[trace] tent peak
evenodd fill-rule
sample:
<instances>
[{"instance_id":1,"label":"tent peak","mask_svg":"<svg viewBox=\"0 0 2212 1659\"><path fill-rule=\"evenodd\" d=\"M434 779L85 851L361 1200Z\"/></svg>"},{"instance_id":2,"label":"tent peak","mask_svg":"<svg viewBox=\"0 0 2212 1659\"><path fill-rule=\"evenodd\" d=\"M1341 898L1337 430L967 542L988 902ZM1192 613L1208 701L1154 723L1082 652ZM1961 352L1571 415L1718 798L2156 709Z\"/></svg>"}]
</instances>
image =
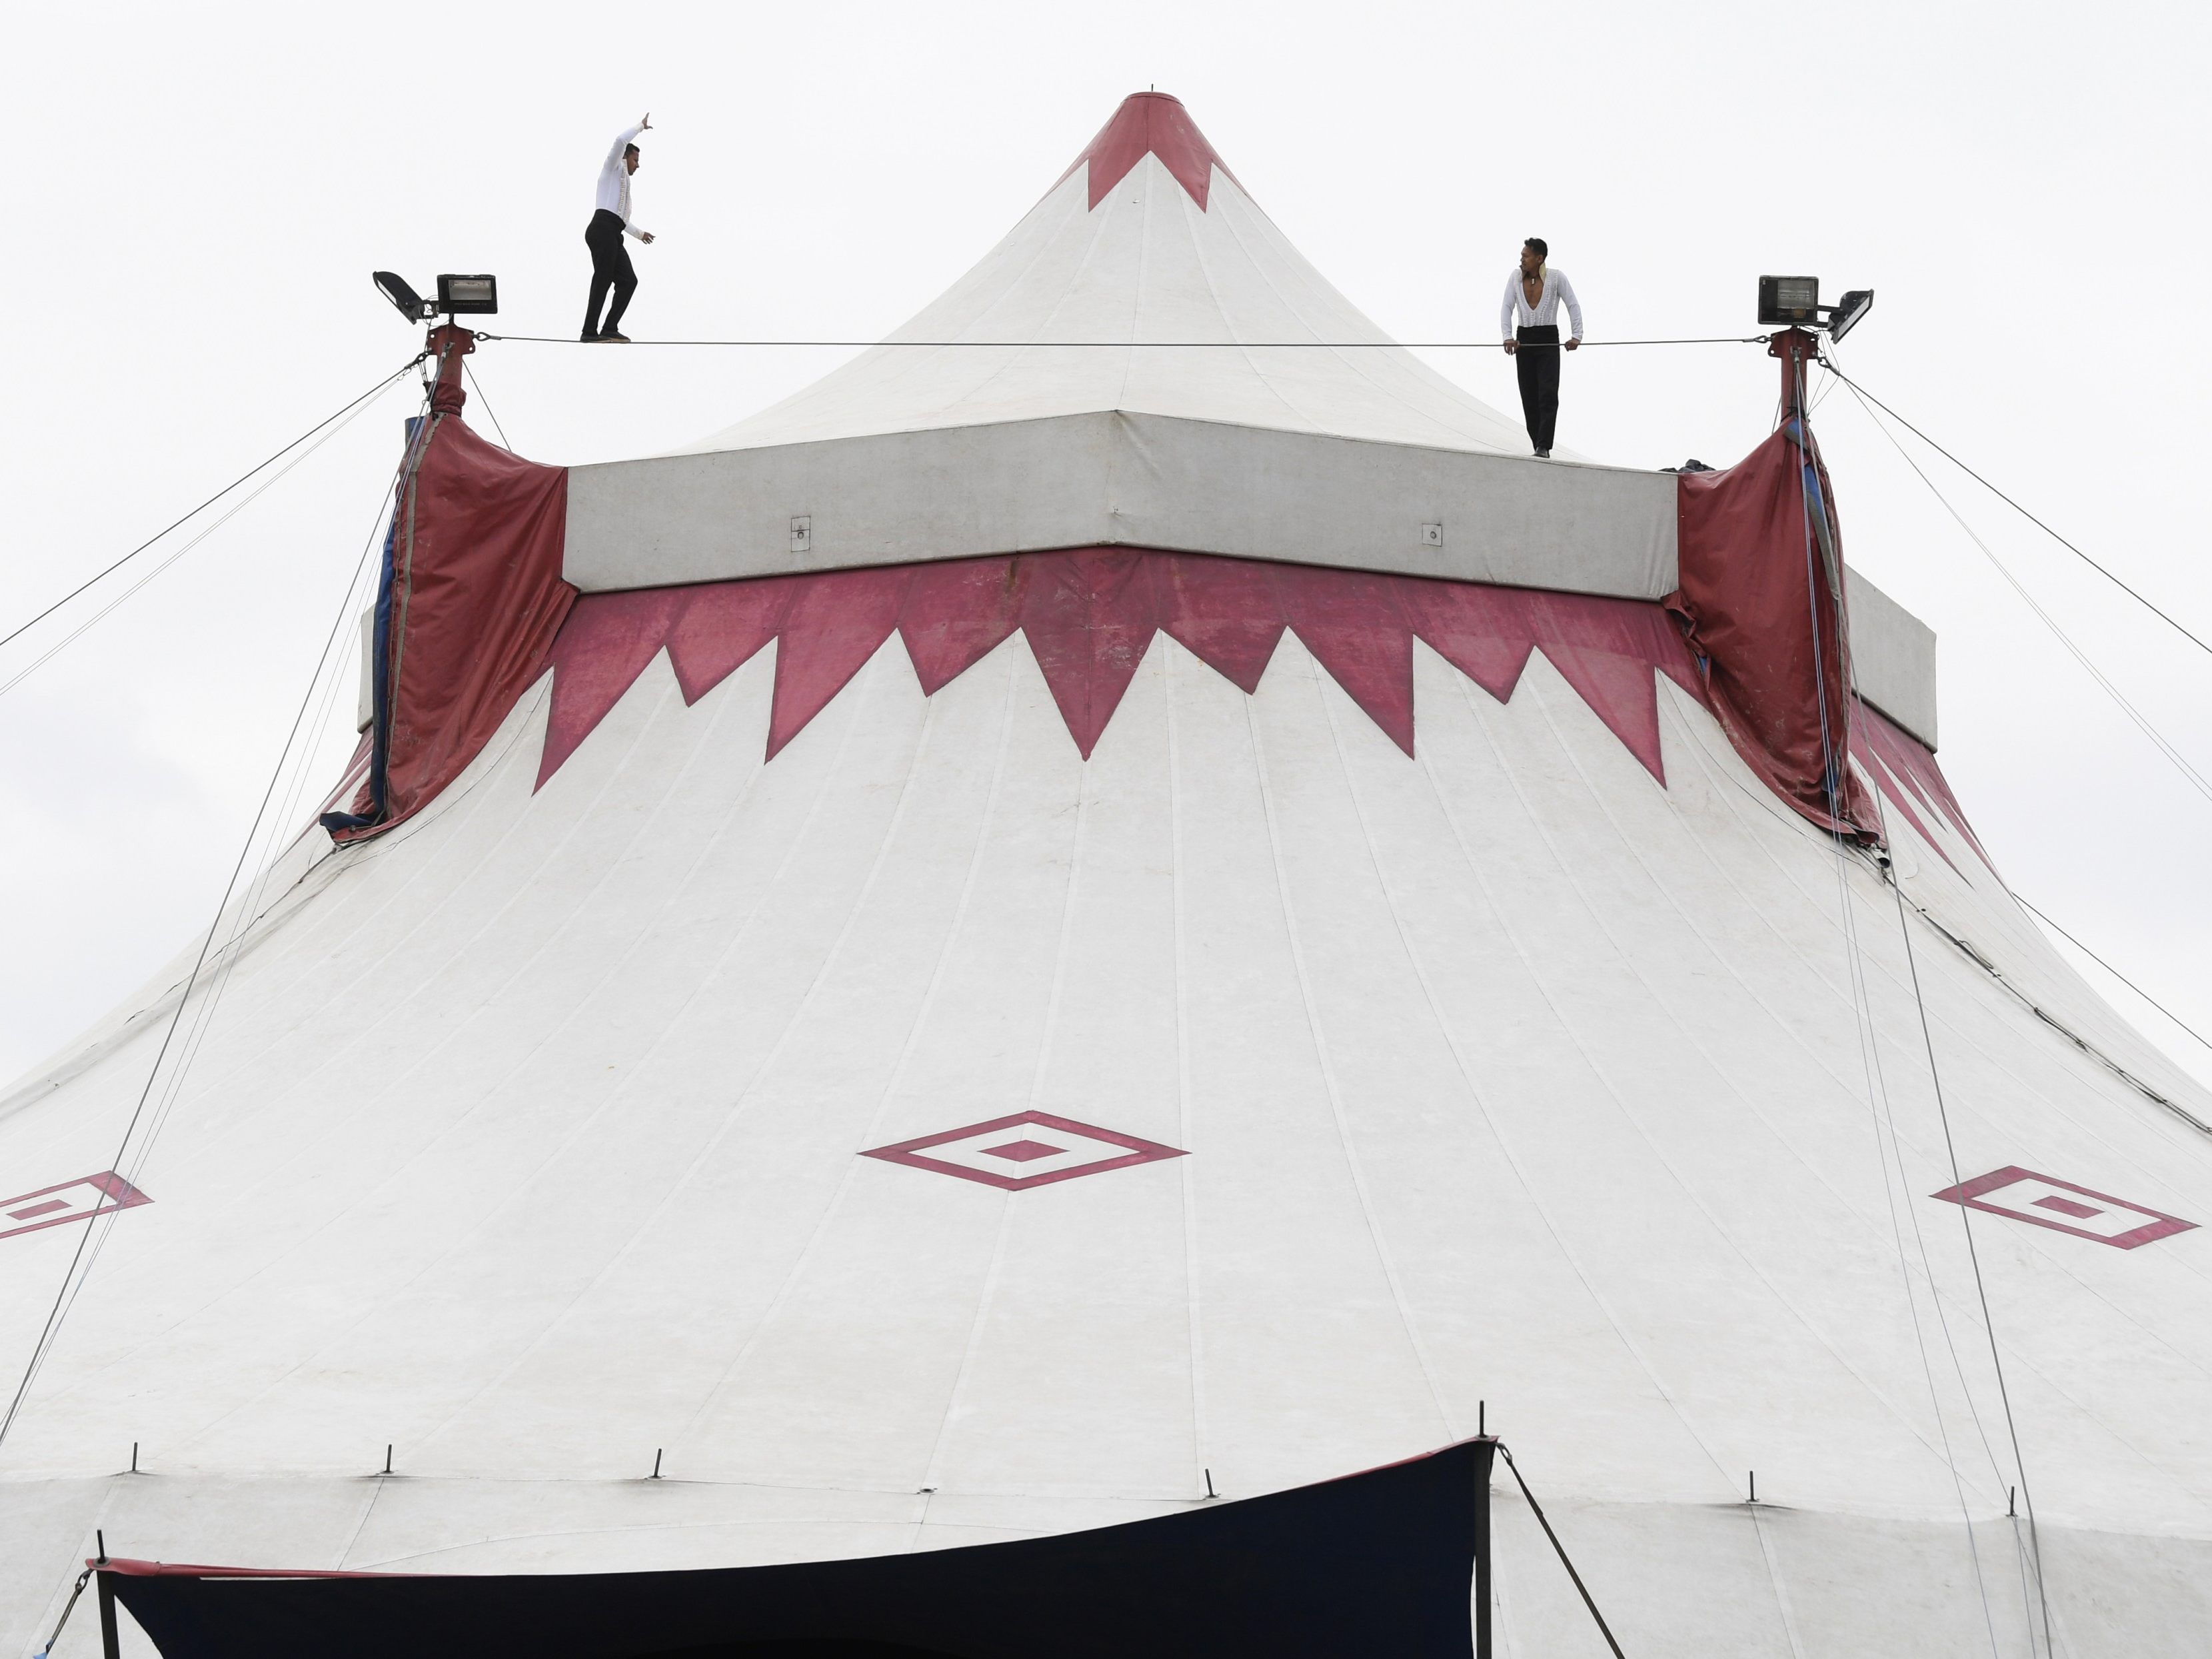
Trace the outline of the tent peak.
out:
<instances>
[{"instance_id":1,"label":"tent peak","mask_svg":"<svg viewBox=\"0 0 2212 1659\"><path fill-rule=\"evenodd\" d=\"M1187 112L1182 100L1172 95L1148 90L1127 96L1104 126L1054 184L1055 189L1079 168L1088 167L1089 206L1093 210L1149 154L1156 155L1201 210L1206 209L1212 172L1217 167L1233 180L1236 177Z\"/></svg>"}]
</instances>

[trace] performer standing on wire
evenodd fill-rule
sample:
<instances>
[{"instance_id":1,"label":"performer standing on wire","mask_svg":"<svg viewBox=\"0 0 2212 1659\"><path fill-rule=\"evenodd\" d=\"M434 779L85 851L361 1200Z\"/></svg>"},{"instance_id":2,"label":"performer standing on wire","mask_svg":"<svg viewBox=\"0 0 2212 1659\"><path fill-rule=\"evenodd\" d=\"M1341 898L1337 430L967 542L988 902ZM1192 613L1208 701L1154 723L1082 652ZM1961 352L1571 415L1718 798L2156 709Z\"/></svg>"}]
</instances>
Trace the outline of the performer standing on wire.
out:
<instances>
[{"instance_id":1,"label":"performer standing on wire","mask_svg":"<svg viewBox=\"0 0 2212 1659\"><path fill-rule=\"evenodd\" d=\"M1550 457L1557 417L1561 365L1561 339L1556 320L1559 305L1566 305L1573 332L1563 345L1570 352L1580 346L1583 332L1583 316L1573 288L1564 273L1547 267L1547 242L1538 237L1525 241L1516 271L1509 277L1500 315L1504 351L1516 357L1517 377L1526 424L1536 457Z\"/></svg>"},{"instance_id":2,"label":"performer standing on wire","mask_svg":"<svg viewBox=\"0 0 2212 1659\"><path fill-rule=\"evenodd\" d=\"M641 162L635 138L650 127L649 112L640 123L616 136L597 183L595 211L584 235L593 261L588 308L581 338L586 343L629 343L618 326L639 281L622 240L624 233L648 245L655 237L631 222L630 178ZM599 314L611 289L612 302L602 325Z\"/></svg>"}]
</instances>

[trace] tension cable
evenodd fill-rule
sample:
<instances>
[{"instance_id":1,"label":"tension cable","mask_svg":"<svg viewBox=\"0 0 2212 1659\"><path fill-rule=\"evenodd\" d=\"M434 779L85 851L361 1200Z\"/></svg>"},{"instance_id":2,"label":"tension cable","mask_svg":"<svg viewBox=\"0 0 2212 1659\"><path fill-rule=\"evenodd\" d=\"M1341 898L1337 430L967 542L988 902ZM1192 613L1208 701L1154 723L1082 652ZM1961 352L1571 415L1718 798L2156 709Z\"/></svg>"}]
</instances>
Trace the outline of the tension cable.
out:
<instances>
[{"instance_id":1,"label":"tension cable","mask_svg":"<svg viewBox=\"0 0 2212 1659\"><path fill-rule=\"evenodd\" d=\"M1497 1446L1522 1495L1569 1576L1615 1659L1625 1659L1623 1652L1590 1594L1519 1470L1509 1449L1501 1442Z\"/></svg>"},{"instance_id":2,"label":"tension cable","mask_svg":"<svg viewBox=\"0 0 2212 1659\"><path fill-rule=\"evenodd\" d=\"M501 445L513 453L514 448L482 388L479 380L464 358L462 365L464 374L480 405L499 436Z\"/></svg>"},{"instance_id":3,"label":"tension cable","mask_svg":"<svg viewBox=\"0 0 2212 1659\"><path fill-rule=\"evenodd\" d=\"M2011 895L2021 906L2104 969L2200 1045L2212 1050L2211 1041L2165 1006L2015 890Z\"/></svg>"},{"instance_id":4,"label":"tension cable","mask_svg":"<svg viewBox=\"0 0 2212 1659\"><path fill-rule=\"evenodd\" d=\"M185 1015L216 946L216 941L279 791L327 671L336 659L345 629L354 618L353 598L377 538L372 532L325 642L210 924L198 946L110 1165L118 1171L141 1168L198 1042L196 1035L188 1036L153 1125L133 1164L127 1156L185 1021ZM3 1443L23 1407L34 1381L113 1225L112 1211L82 1227L56 1295L0 1421L0 1443ZM422 360L419 356L372 389L379 392ZM252 926L253 904L248 902L240 918L240 931ZM228 957L234 938L222 948ZM204 1005L202 1026L211 1011ZM210 1000L226 981L219 979Z\"/></svg>"},{"instance_id":5,"label":"tension cable","mask_svg":"<svg viewBox=\"0 0 2212 1659\"><path fill-rule=\"evenodd\" d=\"M296 437L133 549L1 638L0 648L6 646L161 539L315 435L358 409L423 360L420 355Z\"/></svg>"},{"instance_id":6,"label":"tension cable","mask_svg":"<svg viewBox=\"0 0 2212 1659\"><path fill-rule=\"evenodd\" d=\"M1859 398L1870 420L1895 448L1955 522L2078 664L2198 793L2212 801L2212 781L2158 730L2087 655L1966 520L1921 465L1868 404L1872 398L1839 374L1838 377ZM2179 623L2172 624L2185 635Z\"/></svg>"},{"instance_id":7,"label":"tension cable","mask_svg":"<svg viewBox=\"0 0 2212 1659\"><path fill-rule=\"evenodd\" d=\"M228 523L339 433L373 404L372 400L356 404L342 418L293 454L290 459L235 504L37 655L0 683L0 697L10 691Z\"/></svg>"},{"instance_id":8,"label":"tension cable","mask_svg":"<svg viewBox=\"0 0 2212 1659\"><path fill-rule=\"evenodd\" d=\"M2033 1565L2033 1587L2040 1614L2045 1654L2054 1654L2046 1579L2040 1548L2039 1531L1999 1341L1987 1292L1972 1224L1971 1206L1961 1203L1957 1206L1992 1369L2027 1519L2027 1555ZM1921 980L1900 883L1893 877L1888 883L1892 891L1939 1124L1954 1187L1964 1181L1936 1052L1931 1022Z\"/></svg>"},{"instance_id":9,"label":"tension cable","mask_svg":"<svg viewBox=\"0 0 2212 1659\"><path fill-rule=\"evenodd\" d=\"M1843 374L1832 362L1824 362L1824 366L1857 396L1871 403L2002 501L2199 648L2212 655L2212 645L2086 552L1871 393Z\"/></svg>"},{"instance_id":10,"label":"tension cable","mask_svg":"<svg viewBox=\"0 0 2212 1659\"><path fill-rule=\"evenodd\" d=\"M88 1582L94 1575L95 1568L88 1566L76 1578L71 1593L58 1622L46 1644L33 1655L33 1659L48 1659Z\"/></svg>"}]
</instances>

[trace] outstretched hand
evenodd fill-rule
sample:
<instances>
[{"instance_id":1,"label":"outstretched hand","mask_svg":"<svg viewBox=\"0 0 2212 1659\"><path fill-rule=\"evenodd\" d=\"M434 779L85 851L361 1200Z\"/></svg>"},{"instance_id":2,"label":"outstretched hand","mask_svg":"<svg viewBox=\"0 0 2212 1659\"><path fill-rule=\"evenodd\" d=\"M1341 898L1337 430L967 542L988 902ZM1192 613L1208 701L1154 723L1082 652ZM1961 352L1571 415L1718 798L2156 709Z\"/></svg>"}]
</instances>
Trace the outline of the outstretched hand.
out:
<instances>
[{"instance_id":1,"label":"outstretched hand","mask_svg":"<svg viewBox=\"0 0 2212 1659\"><path fill-rule=\"evenodd\" d=\"M646 115L642 118L639 125L641 131L651 130L652 125L648 111Z\"/></svg>"},{"instance_id":2,"label":"outstretched hand","mask_svg":"<svg viewBox=\"0 0 2212 1659\"><path fill-rule=\"evenodd\" d=\"M655 240L653 233L647 232L641 232L641 240L643 243L649 244Z\"/></svg>"}]
</instances>

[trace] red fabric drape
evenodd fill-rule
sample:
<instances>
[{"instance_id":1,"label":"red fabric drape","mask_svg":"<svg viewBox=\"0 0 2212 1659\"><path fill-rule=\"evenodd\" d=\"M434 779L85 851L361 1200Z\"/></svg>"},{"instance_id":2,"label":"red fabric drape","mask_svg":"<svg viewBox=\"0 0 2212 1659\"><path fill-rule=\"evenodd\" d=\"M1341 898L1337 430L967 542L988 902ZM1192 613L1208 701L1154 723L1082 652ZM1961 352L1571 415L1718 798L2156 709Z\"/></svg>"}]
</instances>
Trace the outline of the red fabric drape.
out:
<instances>
[{"instance_id":1,"label":"red fabric drape","mask_svg":"<svg viewBox=\"0 0 2212 1659\"><path fill-rule=\"evenodd\" d=\"M565 531L567 470L526 461L474 434L456 411L438 414L419 466L398 504L387 653L391 664L385 810L374 823L333 832L338 840L359 839L404 821L438 794L478 754L526 687L543 672L552 641L577 594L561 577ZM354 809L366 815L375 805L365 787Z\"/></svg>"},{"instance_id":2,"label":"red fabric drape","mask_svg":"<svg viewBox=\"0 0 2212 1659\"><path fill-rule=\"evenodd\" d=\"M1665 603L1684 623L1692 648L1705 660L1711 702L1729 739L1753 769L1792 808L1822 828L1873 840L1878 835L1876 811L1849 764L1848 687L1839 633L1840 545L1824 469L1817 471L1817 499L1808 500L1805 458L1792 420L1735 466L1723 471L1682 474L1678 482L1680 586Z\"/></svg>"}]
</instances>

